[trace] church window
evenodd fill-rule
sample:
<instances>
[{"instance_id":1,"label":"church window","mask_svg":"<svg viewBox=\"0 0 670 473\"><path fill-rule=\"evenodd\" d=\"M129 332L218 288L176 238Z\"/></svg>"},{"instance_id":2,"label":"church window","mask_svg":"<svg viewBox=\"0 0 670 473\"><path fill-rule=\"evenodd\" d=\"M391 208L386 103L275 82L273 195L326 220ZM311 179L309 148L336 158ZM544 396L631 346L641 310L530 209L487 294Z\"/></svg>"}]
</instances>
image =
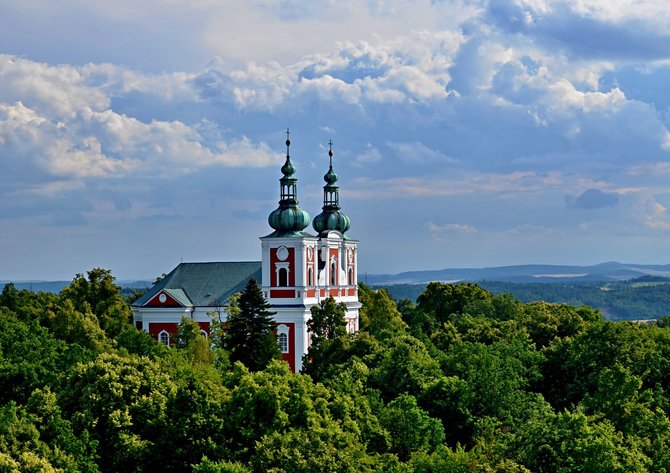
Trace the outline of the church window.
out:
<instances>
[{"instance_id":1,"label":"church window","mask_svg":"<svg viewBox=\"0 0 670 473\"><path fill-rule=\"evenodd\" d=\"M335 262L336 261L332 261L331 266L331 285L336 285L337 283L337 266Z\"/></svg>"},{"instance_id":2,"label":"church window","mask_svg":"<svg viewBox=\"0 0 670 473\"><path fill-rule=\"evenodd\" d=\"M350 267L348 271L348 285L353 285L354 283L353 272L353 268Z\"/></svg>"},{"instance_id":3,"label":"church window","mask_svg":"<svg viewBox=\"0 0 670 473\"><path fill-rule=\"evenodd\" d=\"M166 346L170 346L170 336L168 332L164 330L158 334L158 339L160 343Z\"/></svg>"},{"instance_id":4,"label":"church window","mask_svg":"<svg viewBox=\"0 0 670 473\"><path fill-rule=\"evenodd\" d=\"M207 339L208 337L208 333L204 330L202 329L201 328L200 333L203 337Z\"/></svg>"},{"instance_id":5,"label":"church window","mask_svg":"<svg viewBox=\"0 0 670 473\"><path fill-rule=\"evenodd\" d=\"M280 268L278 271L278 286L283 287L287 287L288 285L288 270L285 268Z\"/></svg>"},{"instance_id":6,"label":"church window","mask_svg":"<svg viewBox=\"0 0 670 473\"><path fill-rule=\"evenodd\" d=\"M277 340L281 353L289 353L289 330L290 330L288 326L284 324L276 325Z\"/></svg>"},{"instance_id":7,"label":"church window","mask_svg":"<svg viewBox=\"0 0 670 473\"><path fill-rule=\"evenodd\" d=\"M288 353L289 350L288 345L288 335L285 333L279 333L277 337L281 353Z\"/></svg>"},{"instance_id":8,"label":"church window","mask_svg":"<svg viewBox=\"0 0 670 473\"><path fill-rule=\"evenodd\" d=\"M314 285L313 276L313 267L310 265L308 269L308 280L307 282L309 286L310 286Z\"/></svg>"}]
</instances>

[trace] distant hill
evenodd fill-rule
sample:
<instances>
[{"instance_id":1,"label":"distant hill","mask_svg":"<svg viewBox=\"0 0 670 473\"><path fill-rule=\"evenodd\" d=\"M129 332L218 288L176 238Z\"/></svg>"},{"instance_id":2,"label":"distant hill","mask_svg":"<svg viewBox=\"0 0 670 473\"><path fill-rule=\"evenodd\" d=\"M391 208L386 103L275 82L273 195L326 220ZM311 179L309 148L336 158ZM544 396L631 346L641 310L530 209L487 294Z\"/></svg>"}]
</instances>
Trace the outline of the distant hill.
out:
<instances>
[{"instance_id":1,"label":"distant hill","mask_svg":"<svg viewBox=\"0 0 670 473\"><path fill-rule=\"evenodd\" d=\"M655 319L670 315L670 279L656 276L644 276L627 281L595 282L591 281L542 283L522 283L506 281L477 281L478 285L494 293L508 293L523 302L543 301L578 306L584 305L599 309L606 320L634 320ZM428 283L381 285L372 286L385 288L395 300L408 299L414 302L423 291Z\"/></svg>"},{"instance_id":2,"label":"distant hill","mask_svg":"<svg viewBox=\"0 0 670 473\"><path fill-rule=\"evenodd\" d=\"M13 283L17 289L21 290L26 289L35 292L45 292L58 293L65 287L69 285L72 281L44 281L38 280L30 281L12 281L4 280L0 282L0 291L8 283ZM153 281L137 280L120 280L115 283L123 289L129 288L140 289L148 288L153 285Z\"/></svg>"},{"instance_id":3,"label":"distant hill","mask_svg":"<svg viewBox=\"0 0 670 473\"><path fill-rule=\"evenodd\" d=\"M409 271L397 274L369 274L359 279L367 284L372 285L423 284L433 281L449 282L466 281L499 281L523 283L587 282L592 281L624 281L647 276L670 277L670 265L651 265L629 264L614 262L608 262L600 264L587 266L561 265L523 265L482 268L453 268L437 270Z\"/></svg>"}]
</instances>

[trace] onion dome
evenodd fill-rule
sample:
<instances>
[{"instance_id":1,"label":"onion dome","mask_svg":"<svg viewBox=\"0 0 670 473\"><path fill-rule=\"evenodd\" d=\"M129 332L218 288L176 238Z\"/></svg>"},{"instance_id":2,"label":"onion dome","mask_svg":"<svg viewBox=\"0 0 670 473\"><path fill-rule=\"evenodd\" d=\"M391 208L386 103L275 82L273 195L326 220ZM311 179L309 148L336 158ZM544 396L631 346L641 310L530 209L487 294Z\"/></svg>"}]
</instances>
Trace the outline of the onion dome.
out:
<instances>
[{"instance_id":1,"label":"onion dome","mask_svg":"<svg viewBox=\"0 0 670 473\"><path fill-rule=\"evenodd\" d=\"M299 207L297 197L297 180L294 176L295 172L295 168L291 162L289 150L290 146L289 131L287 128L287 138L286 143L287 149L286 160L281 169L283 176L280 180L280 196L279 207L272 212L268 218L269 225L275 230L279 232L297 232L301 231L309 225L310 218L307 212Z\"/></svg>"},{"instance_id":2,"label":"onion dome","mask_svg":"<svg viewBox=\"0 0 670 473\"><path fill-rule=\"evenodd\" d=\"M332 165L333 150L332 149L332 142L329 142L330 148L329 153L330 164L328 172L324 176L324 180L327 184L323 187L324 191L324 203L321 213L315 217L312 223L314 230L320 234L332 230L336 230L343 234L350 228L351 224L349 217L340 209L339 200L339 189L336 184L338 177L334 171Z\"/></svg>"}]
</instances>

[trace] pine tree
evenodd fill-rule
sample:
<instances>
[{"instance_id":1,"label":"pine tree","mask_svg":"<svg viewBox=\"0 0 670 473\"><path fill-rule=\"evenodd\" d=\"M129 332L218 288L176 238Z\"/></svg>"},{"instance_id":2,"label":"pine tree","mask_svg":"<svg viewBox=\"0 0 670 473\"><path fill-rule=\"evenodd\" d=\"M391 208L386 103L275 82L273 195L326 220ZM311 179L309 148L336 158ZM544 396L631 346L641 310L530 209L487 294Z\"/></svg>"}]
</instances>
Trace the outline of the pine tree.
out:
<instances>
[{"instance_id":1,"label":"pine tree","mask_svg":"<svg viewBox=\"0 0 670 473\"><path fill-rule=\"evenodd\" d=\"M279 347L274 332L274 321L272 316L276 313L270 311L270 306L264 298L262 292L255 279L251 278L238 300L238 307L228 310L229 315L224 336L224 347L230 352L230 362L240 361L252 371L258 371L264 369L271 359L280 357Z\"/></svg>"}]
</instances>

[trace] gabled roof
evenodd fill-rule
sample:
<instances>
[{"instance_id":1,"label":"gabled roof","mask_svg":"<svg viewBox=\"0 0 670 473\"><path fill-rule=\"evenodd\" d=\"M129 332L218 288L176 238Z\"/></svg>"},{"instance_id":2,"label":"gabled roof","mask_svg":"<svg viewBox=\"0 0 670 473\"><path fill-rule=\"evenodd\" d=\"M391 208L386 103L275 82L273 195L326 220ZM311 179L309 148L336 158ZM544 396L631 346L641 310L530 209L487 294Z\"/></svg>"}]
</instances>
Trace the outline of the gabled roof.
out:
<instances>
[{"instance_id":1,"label":"gabled roof","mask_svg":"<svg viewBox=\"0 0 670 473\"><path fill-rule=\"evenodd\" d=\"M193 305L186 294L182 289L177 289L163 288L164 292L168 294L181 304L186 307L192 306Z\"/></svg>"},{"instance_id":2,"label":"gabled roof","mask_svg":"<svg viewBox=\"0 0 670 473\"><path fill-rule=\"evenodd\" d=\"M249 279L253 277L260 283L261 279L261 262L207 262L203 263L181 263L158 283L148 290L145 294L132 304L133 307L142 307L163 289L180 302L187 306L191 305L204 307L215 306L225 306L229 296L244 289Z\"/></svg>"}]
</instances>

